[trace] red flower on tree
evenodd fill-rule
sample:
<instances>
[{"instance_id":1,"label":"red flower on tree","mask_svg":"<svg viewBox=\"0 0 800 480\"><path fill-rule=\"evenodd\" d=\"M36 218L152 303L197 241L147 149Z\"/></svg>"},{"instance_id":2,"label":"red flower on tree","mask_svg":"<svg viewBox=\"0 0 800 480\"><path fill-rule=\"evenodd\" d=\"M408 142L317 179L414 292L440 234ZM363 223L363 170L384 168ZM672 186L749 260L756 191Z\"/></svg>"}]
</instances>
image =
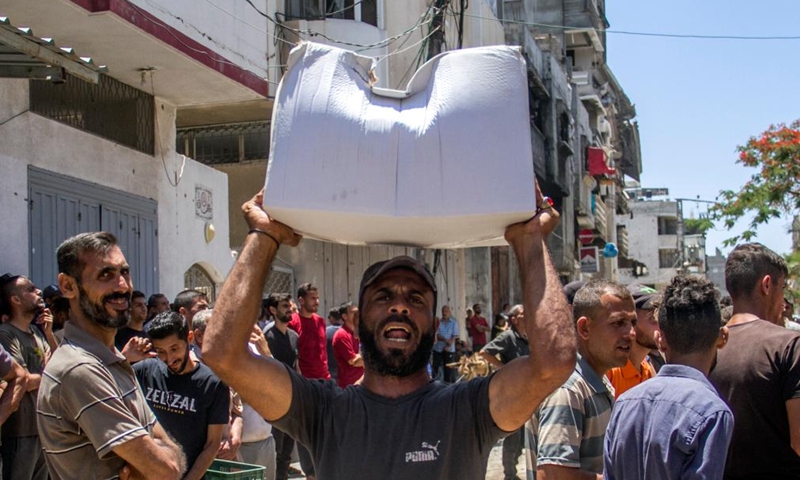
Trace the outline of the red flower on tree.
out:
<instances>
[{"instance_id":1,"label":"red flower on tree","mask_svg":"<svg viewBox=\"0 0 800 480\"><path fill-rule=\"evenodd\" d=\"M726 246L734 245L740 240L749 241L756 236L757 227L783 215L792 215L800 213L800 120L796 120L789 125L782 124L772 125L760 135L749 139L747 143L737 148L739 153L737 162L744 166L759 169L738 191L728 190L721 191L712 210L715 219L722 220L727 228L732 228L739 219L748 214L754 214L753 218L744 232L725 241Z\"/></svg>"}]
</instances>

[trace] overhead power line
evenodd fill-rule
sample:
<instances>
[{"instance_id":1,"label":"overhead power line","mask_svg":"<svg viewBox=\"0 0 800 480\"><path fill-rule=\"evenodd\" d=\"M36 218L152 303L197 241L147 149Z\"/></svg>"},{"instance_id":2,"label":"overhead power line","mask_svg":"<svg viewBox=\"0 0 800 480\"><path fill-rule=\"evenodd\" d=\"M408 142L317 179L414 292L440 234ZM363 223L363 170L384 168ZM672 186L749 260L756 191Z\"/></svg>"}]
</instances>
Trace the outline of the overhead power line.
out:
<instances>
[{"instance_id":1,"label":"overhead power line","mask_svg":"<svg viewBox=\"0 0 800 480\"><path fill-rule=\"evenodd\" d=\"M763 41L800 40L800 36L754 36L732 35L681 34L650 32L643 32L609 29L594 29L599 33L605 33L623 35L674 38L696 39L717 40L748 40ZM507 19L500 19L465 13L465 16L504 23L516 24L566 30L572 30L577 28L570 26L520 21Z\"/></svg>"}]
</instances>

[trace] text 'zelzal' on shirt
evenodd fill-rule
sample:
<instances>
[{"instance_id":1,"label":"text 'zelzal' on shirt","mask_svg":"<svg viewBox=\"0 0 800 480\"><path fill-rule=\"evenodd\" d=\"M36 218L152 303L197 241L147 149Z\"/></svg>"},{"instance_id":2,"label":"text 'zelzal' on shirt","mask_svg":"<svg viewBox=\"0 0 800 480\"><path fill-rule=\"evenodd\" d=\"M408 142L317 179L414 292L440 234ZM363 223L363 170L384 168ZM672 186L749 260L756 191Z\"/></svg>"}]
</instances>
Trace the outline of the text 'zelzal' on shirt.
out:
<instances>
[{"instance_id":1,"label":"text 'zelzal' on shirt","mask_svg":"<svg viewBox=\"0 0 800 480\"><path fill-rule=\"evenodd\" d=\"M174 413L197 412L195 405L195 399L172 392L155 389L151 387L147 387L146 395L146 399L153 407L173 410Z\"/></svg>"}]
</instances>

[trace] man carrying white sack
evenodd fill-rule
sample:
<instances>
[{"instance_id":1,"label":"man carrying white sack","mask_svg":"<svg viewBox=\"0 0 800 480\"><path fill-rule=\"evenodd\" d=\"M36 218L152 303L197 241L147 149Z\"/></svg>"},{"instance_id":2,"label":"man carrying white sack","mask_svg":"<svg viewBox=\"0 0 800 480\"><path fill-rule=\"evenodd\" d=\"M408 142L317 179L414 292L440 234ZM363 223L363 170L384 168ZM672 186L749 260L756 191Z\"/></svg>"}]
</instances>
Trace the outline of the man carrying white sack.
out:
<instances>
[{"instance_id":1,"label":"man carrying white sack","mask_svg":"<svg viewBox=\"0 0 800 480\"><path fill-rule=\"evenodd\" d=\"M537 213L527 222L508 226L504 236L514 250L519 263L526 312L524 328L531 340L531 356L518 358L491 376L451 385L432 382L426 368L435 337L436 285L426 266L409 257L398 257L371 265L362 276L359 296L360 332L365 369L363 384L342 389L333 384L307 380L279 362L250 355L246 347L267 273L280 244L296 245L300 239L290 228L271 219L262 208L263 191L242 206L250 231L238 259L219 296L205 338L202 354L210 367L266 419L308 447L315 462L318 480L357 478L372 479L484 479L489 454L496 441L521 427L545 397L565 382L575 367L575 335L567 306L544 240L557 224L558 215L537 189Z\"/></svg>"}]
</instances>

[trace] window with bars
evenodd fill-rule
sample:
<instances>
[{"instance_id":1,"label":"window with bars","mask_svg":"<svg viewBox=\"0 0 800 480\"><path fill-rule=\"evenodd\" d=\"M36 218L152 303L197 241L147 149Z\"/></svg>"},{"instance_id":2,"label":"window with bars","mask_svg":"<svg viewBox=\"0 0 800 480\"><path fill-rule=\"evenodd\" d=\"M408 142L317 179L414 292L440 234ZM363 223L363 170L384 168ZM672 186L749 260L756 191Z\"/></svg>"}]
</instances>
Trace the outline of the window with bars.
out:
<instances>
[{"instance_id":1,"label":"window with bars","mask_svg":"<svg viewBox=\"0 0 800 480\"><path fill-rule=\"evenodd\" d=\"M154 100L152 96L106 75L100 75L98 84L93 84L68 75L62 83L55 83L39 80L30 80L30 111L51 119L94 134L150 155L154 154Z\"/></svg>"},{"instance_id":2,"label":"window with bars","mask_svg":"<svg viewBox=\"0 0 800 480\"><path fill-rule=\"evenodd\" d=\"M675 217L669 217L659 216L657 220L658 220L658 235L677 235L677 223L678 219Z\"/></svg>"},{"instance_id":3,"label":"window with bars","mask_svg":"<svg viewBox=\"0 0 800 480\"><path fill-rule=\"evenodd\" d=\"M659 268L676 268L678 265L679 258L677 249L659 249Z\"/></svg>"},{"instance_id":4,"label":"window with bars","mask_svg":"<svg viewBox=\"0 0 800 480\"><path fill-rule=\"evenodd\" d=\"M285 16L290 19L321 20L328 18L346 19L354 20L376 26L378 14L377 0L286 0Z\"/></svg>"},{"instance_id":5,"label":"window with bars","mask_svg":"<svg viewBox=\"0 0 800 480\"><path fill-rule=\"evenodd\" d=\"M203 292L206 296L209 303L212 304L216 301L216 285L206 270L200 264L194 264L191 268L184 273L184 285L186 289L193 289Z\"/></svg>"},{"instance_id":6,"label":"window with bars","mask_svg":"<svg viewBox=\"0 0 800 480\"><path fill-rule=\"evenodd\" d=\"M288 268L273 266L266 280L263 292L264 295L275 293L288 293L293 296L295 295L294 284L294 277L293 270Z\"/></svg>"},{"instance_id":7,"label":"window with bars","mask_svg":"<svg viewBox=\"0 0 800 480\"><path fill-rule=\"evenodd\" d=\"M182 128L177 129L176 142L176 151L204 164L211 165L237 163L245 161L256 161L267 160L269 153L269 136L270 125L268 121L199 127Z\"/></svg>"}]
</instances>

